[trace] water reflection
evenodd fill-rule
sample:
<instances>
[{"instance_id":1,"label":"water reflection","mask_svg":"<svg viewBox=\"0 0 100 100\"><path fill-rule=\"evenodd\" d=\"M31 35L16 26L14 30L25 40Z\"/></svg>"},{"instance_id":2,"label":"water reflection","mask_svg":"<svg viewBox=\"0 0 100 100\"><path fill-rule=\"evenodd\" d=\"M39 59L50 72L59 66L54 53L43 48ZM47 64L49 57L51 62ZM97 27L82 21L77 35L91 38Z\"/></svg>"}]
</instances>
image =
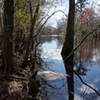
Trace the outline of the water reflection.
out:
<instances>
[{"instance_id":1,"label":"water reflection","mask_svg":"<svg viewBox=\"0 0 100 100\"><path fill-rule=\"evenodd\" d=\"M59 40L59 37L55 37L49 36L51 37L42 37L41 41L42 40L46 41L42 44L42 52L41 54L43 55L41 55L44 60L47 64L43 66L44 70L52 71L54 72L61 73L65 74L66 73L65 70L63 62L60 54L62 45L61 44L61 40L60 42L61 37ZM63 100L61 99L66 100L67 98L67 93L66 82L66 78L62 78L62 77L55 80L53 80L47 81L47 84L44 83L43 88L46 88L42 90L44 91L43 92L45 96L46 97L42 99L45 100ZM46 38L47 40L47 41L45 40Z\"/></svg>"},{"instance_id":2,"label":"water reflection","mask_svg":"<svg viewBox=\"0 0 100 100\"><path fill-rule=\"evenodd\" d=\"M76 53L75 60L75 64L74 71L75 69L78 73L83 79L83 80L96 89L100 92L100 45L100 41L98 38L97 40L91 41L87 40L86 43L82 44L82 45ZM69 77L69 82L67 83L66 78L59 78L55 80L51 80L47 81L47 79L45 84L45 82L41 82L43 83L42 86L43 92L42 92L44 96L43 100L67 100L68 98L68 89L70 89L71 91L75 90L73 94L76 96L74 96L74 100L96 100L100 100L100 97L92 90L83 84L81 82L77 76L75 74L74 77L70 78ZM63 62L60 54L62 46L62 38L55 36L54 37L50 36L42 36L41 41L42 45L41 43L42 52L41 55L43 59L46 63L43 67L45 71L46 70L53 71L53 72L57 72L65 74L66 73L65 70ZM65 84L69 84L70 85L67 89L67 85ZM69 99L72 100L73 100L73 99ZM71 86L73 87L70 87Z\"/></svg>"},{"instance_id":3,"label":"water reflection","mask_svg":"<svg viewBox=\"0 0 100 100\"><path fill-rule=\"evenodd\" d=\"M73 69L74 65L72 59L70 59L66 62L65 60L64 62L67 73L70 77L67 77L67 82L68 86L67 84L68 88L68 100L74 100L74 74Z\"/></svg>"},{"instance_id":4,"label":"water reflection","mask_svg":"<svg viewBox=\"0 0 100 100\"><path fill-rule=\"evenodd\" d=\"M59 47L61 48L63 40L62 38L63 36L60 35L43 35L41 36L40 41L41 44L44 44L44 43L49 43L49 45L51 44L51 45L54 46L54 45L52 45L52 43L49 42L52 42L53 40L56 41L55 43L56 43L55 47L58 46L58 49ZM53 49L53 46L52 49ZM49 47L49 46L48 47Z\"/></svg>"},{"instance_id":5,"label":"water reflection","mask_svg":"<svg viewBox=\"0 0 100 100\"><path fill-rule=\"evenodd\" d=\"M75 69L78 73L78 74L82 76L83 80L94 88L99 92L100 92L100 78L99 80L100 76L100 62L99 64L100 58L100 39L96 38L95 40L93 37L89 37L80 47L76 53L75 60ZM81 99L79 100L100 100L100 98L94 91L90 89L86 86L81 83L79 83L76 80L78 80L78 79L76 76L75 79L76 77L75 81L76 81L75 84L76 88L77 86L76 90L76 94L77 93L81 95ZM92 40L92 41L89 40L93 39ZM80 84L80 88L79 85L79 84Z\"/></svg>"}]
</instances>

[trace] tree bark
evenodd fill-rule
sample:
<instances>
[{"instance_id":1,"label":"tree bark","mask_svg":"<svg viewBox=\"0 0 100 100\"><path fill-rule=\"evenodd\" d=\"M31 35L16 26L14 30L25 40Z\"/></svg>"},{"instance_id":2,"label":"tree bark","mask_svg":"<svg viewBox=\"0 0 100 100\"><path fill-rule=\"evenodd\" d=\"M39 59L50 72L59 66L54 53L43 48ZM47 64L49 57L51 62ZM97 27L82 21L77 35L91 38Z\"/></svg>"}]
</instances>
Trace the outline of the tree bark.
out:
<instances>
[{"instance_id":1,"label":"tree bark","mask_svg":"<svg viewBox=\"0 0 100 100\"><path fill-rule=\"evenodd\" d=\"M40 1L38 1L37 6L33 17L32 14L33 16L32 9L32 4L31 0L30 1L30 15L31 19L30 22L31 24L30 29L30 33L28 38L26 51L25 58L25 60L27 60L30 52L31 46L32 48L33 38L35 27L36 22L38 15L40 5Z\"/></svg>"},{"instance_id":2,"label":"tree bark","mask_svg":"<svg viewBox=\"0 0 100 100\"><path fill-rule=\"evenodd\" d=\"M14 1L12 0L4 0L4 12L3 21L4 27L3 38L4 42L3 40L4 45L3 43L4 47L3 45L3 56L4 60L3 58L4 62L4 70L7 74L12 73L13 69L13 35L14 21Z\"/></svg>"},{"instance_id":3,"label":"tree bark","mask_svg":"<svg viewBox=\"0 0 100 100\"><path fill-rule=\"evenodd\" d=\"M75 12L75 0L69 0L69 10L68 19L66 33L65 40L63 45L62 52L61 53L64 61L65 67L67 74L68 74L71 76L67 78L68 86L68 90L69 100L74 100L74 82L73 69L74 63L73 59L74 53L69 57L70 58L66 60L66 57L71 53L74 48L74 34L75 34L74 30L74 26Z\"/></svg>"}]
</instances>

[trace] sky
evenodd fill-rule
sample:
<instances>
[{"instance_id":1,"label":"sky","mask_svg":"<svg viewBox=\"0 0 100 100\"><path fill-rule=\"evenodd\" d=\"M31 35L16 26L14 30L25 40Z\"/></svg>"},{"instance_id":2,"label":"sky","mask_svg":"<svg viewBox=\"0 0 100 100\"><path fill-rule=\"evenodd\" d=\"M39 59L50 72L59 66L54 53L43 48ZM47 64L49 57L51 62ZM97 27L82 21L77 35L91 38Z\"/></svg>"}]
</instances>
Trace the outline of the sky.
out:
<instances>
[{"instance_id":1,"label":"sky","mask_svg":"<svg viewBox=\"0 0 100 100\"><path fill-rule=\"evenodd\" d=\"M62 4L60 1L56 7L51 7L48 13L50 15L54 12L58 10L61 10L67 14L68 12L68 0L66 1L67 0L62 0ZM58 21L63 18L65 18L65 15L61 12L56 13L52 18L51 17L47 24L49 24L53 26L54 27L58 26L57 25L57 21Z\"/></svg>"},{"instance_id":2,"label":"sky","mask_svg":"<svg viewBox=\"0 0 100 100\"><path fill-rule=\"evenodd\" d=\"M61 0L59 0L59 2L58 5L56 7L52 7L49 9L48 15L51 15L54 12L58 10L61 10L64 11L66 14L68 14L68 8L69 6L68 5L70 4L68 2L69 0L62 0L62 3L61 3ZM64 14L60 12L56 13L52 18L50 18L48 22L47 25L51 25L51 26L56 27L57 26L57 22L63 18L65 18ZM95 3L95 4L99 4L100 5L100 0L88 0L89 3L90 3L91 6L93 4ZM97 10L98 9L98 7L95 7L95 10ZM100 8L100 7L99 8Z\"/></svg>"}]
</instances>

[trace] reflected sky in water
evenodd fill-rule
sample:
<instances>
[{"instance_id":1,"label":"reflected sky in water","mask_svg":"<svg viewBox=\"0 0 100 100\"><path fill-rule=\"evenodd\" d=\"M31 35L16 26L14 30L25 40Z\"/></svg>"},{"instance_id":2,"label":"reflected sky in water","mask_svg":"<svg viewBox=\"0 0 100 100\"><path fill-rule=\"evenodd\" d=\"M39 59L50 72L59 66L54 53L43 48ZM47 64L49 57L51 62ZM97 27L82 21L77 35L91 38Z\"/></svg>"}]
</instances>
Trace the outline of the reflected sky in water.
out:
<instances>
[{"instance_id":1,"label":"reflected sky in water","mask_svg":"<svg viewBox=\"0 0 100 100\"><path fill-rule=\"evenodd\" d=\"M54 40L48 41L47 40L44 44L43 42L42 49L42 58L43 58L45 62L49 62L50 63L46 66L44 66L45 70L49 70L54 72L63 73L63 74L66 73L65 70L61 55L60 54L61 50L61 46L57 46L57 39ZM67 93L66 82L66 78L60 78L52 81L48 81L48 83L54 87L55 87L55 89L50 87L47 85L45 85L45 89L46 87L45 91L47 94L48 95L44 98L47 100L65 100L67 99L66 95Z\"/></svg>"},{"instance_id":2,"label":"reflected sky in water","mask_svg":"<svg viewBox=\"0 0 100 100\"><path fill-rule=\"evenodd\" d=\"M77 58L80 59L81 59L81 63L82 63L79 67L75 66L75 70L81 71L82 70L85 74L80 74L84 81L88 83L90 85L95 88L100 92L100 63L97 63L97 61L100 61L100 55L99 57L100 53L100 48L97 48L96 51L94 47L92 51L92 55L90 59L89 57L89 61L86 57L86 60L85 57ZM61 55L60 54L62 46L63 45L58 45L61 44L57 42L60 42L55 38L51 39L50 38L48 43L48 40L42 43L44 44L41 45L42 51L41 55L45 62L47 62L49 63L45 66L43 66L45 70L49 70L55 72L64 73L64 74L66 73L65 70ZM48 81L49 84L56 88L57 89L52 88L45 84L43 85L45 98L44 100L67 100L67 87L66 80L65 78L61 78L61 79L54 80L52 81ZM74 76L74 84L75 94L74 92L75 96L75 100L100 100L100 97L96 95L94 91L88 88L88 87L81 83L81 82L77 76L75 74ZM80 68L81 70L79 70ZM83 54L83 51L82 52Z\"/></svg>"}]
</instances>

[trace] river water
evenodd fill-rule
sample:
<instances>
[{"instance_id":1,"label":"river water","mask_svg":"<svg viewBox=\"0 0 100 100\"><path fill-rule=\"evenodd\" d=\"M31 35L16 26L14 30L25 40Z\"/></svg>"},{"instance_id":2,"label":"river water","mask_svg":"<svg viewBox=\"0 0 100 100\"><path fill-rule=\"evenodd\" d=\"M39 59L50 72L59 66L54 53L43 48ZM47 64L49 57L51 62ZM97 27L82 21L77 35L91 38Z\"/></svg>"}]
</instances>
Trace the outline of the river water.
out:
<instances>
[{"instance_id":1,"label":"river water","mask_svg":"<svg viewBox=\"0 0 100 100\"><path fill-rule=\"evenodd\" d=\"M48 72L43 74L46 74L42 77L42 74L41 76L43 80L46 80L44 81L43 81L41 86L42 88L42 93L44 97L44 99L42 100L68 100L68 96L67 81L65 77L59 77L59 74L57 78L56 75L51 72L54 72L59 73L66 74L66 73L62 58L60 54L62 46L62 39L58 36L43 36L41 39L41 46L40 46L42 50L41 53L42 58L45 63L44 62L43 69L45 71L47 71ZM100 38L91 43L92 42L87 43L87 42L83 44L82 45L78 51L76 53L75 61L77 64L76 66L76 63L74 68L79 74L86 83L90 85L94 88L99 92L100 92L100 42ZM100 96L99 96L91 89L82 83L79 78L75 74L74 77L74 87L73 87L75 91L74 92L74 100L100 100Z\"/></svg>"}]
</instances>

